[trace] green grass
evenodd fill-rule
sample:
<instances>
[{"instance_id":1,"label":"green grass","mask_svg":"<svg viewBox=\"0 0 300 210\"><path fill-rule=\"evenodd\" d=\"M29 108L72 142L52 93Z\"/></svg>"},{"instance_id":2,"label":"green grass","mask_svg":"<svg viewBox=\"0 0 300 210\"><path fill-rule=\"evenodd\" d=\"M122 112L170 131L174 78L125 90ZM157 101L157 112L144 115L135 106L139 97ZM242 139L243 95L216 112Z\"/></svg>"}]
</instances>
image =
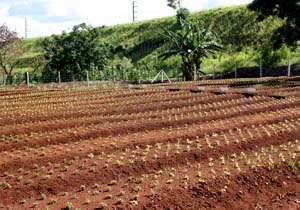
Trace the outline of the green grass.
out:
<instances>
[{"instance_id":1,"label":"green grass","mask_svg":"<svg viewBox=\"0 0 300 210\"><path fill-rule=\"evenodd\" d=\"M224 72L232 70L236 63L239 66L254 66L258 64L255 59L257 55L257 49L259 45L269 39L275 29L283 23L279 19L270 18L261 23L256 22L256 14L248 10L245 5L238 6L219 8L192 13L190 19L199 21L202 26L211 28L218 40L224 47L224 51L208 58L204 59L201 68L205 73L212 73L212 65L215 64L217 68L217 72ZM119 57L125 56L129 59L126 60L128 68L136 75L136 69L149 69L154 73L162 68L166 70L171 76L175 76L175 70L181 68L180 57L175 57L160 61L157 57L165 50L165 44L162 38L162 27L170 28L174 27L176 20L175 16L138 22L98 28L101 34L100 39L105 42L110 44L117 49L123 49L118 51ZM41 46L44 37L37 37L39 38L26 39L25 44L26 52L20 66L17 70L23 72L33 70L30 60L37 56L42 54L43 50ZM292 63L299 62L299 59L293 58ZM294 51L291 56L298 56ZM116 61L111 62L116 64Z\"/></svg>"}]
</instances>

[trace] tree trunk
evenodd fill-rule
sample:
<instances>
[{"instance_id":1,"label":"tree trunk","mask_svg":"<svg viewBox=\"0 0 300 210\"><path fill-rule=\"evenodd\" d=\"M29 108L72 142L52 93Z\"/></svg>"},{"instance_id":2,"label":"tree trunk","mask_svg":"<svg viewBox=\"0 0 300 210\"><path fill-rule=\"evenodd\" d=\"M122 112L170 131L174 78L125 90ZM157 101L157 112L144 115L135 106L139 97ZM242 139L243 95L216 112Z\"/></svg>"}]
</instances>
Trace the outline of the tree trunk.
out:
<instances>
[{"instance_id":1,"label":"tree trunk","mask_svg":"<svg viewBox=\"0 0 300 210\"><path fill-rule=\"evenodd\" d=\"M2 65L2 69L3 81L3 85L6 85L6 81L7 77L8 74L7 69L5 65Z\"/></svg>"},{"instance_id":2,"label":"tree trunk","mask_svg":"<svg viewBox=\"0 0 300 210\"><path fill-rule=\"evenodd\" d=\"M193 80L194 71L190 61L186 60L186 58L184 57L182 57L182 63L183 61L182 70L185 81L189 81Z\"/></svg>"},{"instance_id":3,"label":"tree trunk","mask_svg":"<svg viewBox=\"0 0 300 210\"><path fill-rule=\"evenodd\" d=\"M13 82L12 73L15 65L13 65L9 68L11 69L7 72L6 79L6 84L13 84Z\"/></svg>"},{"instance_id":4,"label":"tree trunk","mask_svg":"<svg viewBox=\"0 0 300 210\"><path fill-rule=\"evenodd\" d=\"M183 65L182 72L183 70L183 74L185 81L191 81L193 78L193 69L189 67L191 66L188 65Z\"/></svg>"},{"instance_id":5,"label":"tree trunk","mask_svg":"<svg viewBox=\"0 0 300 210\"><path fill-rule=\"evenodd\" d=\"M196 56L193 58L193 60L194 64L193 64L195 67L197 72L203 74L204 76L205 73L204 72L199 69L201 69L201 65L202 61L201 62L200 57Z\"/></svg>"}]
</instances>

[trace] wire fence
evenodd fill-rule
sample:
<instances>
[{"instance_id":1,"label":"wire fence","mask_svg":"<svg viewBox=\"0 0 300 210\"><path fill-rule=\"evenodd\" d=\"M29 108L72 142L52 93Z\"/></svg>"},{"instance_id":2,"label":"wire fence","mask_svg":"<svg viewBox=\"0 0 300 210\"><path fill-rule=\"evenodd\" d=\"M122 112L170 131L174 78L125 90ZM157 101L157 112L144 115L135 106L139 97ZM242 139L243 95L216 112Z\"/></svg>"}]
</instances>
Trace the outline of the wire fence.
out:
<instances>
[{"instance_id":1,"label":"wire fence","mask_svg":"<svg viewBox=\"0 0 300 210\"><path fill-rule=\"evenodd\" d=\"M67 74L59 71L54 75L43 77L40 73L32 72L19 73L7 76L3 74L0 80L2 85L23 85L27 87L40 86L60 87L68 85L71 86L104 86L112 83L115 84L127 83L141 84L155 82L162 82L169 81L169 77L173 81L183 81L181 70L163 71L166 76L158 77L158 73L162 70L129 70L123 69L119 70L109 69L101 71L86 71L79 74ZM194 80L203 79L228 79L269 77L286 76L300 76L300 64L292 64L289 58L288 65L281 66L265 67L261 61L260 66L252 67L241 67L235 66L232 70L225 73L218 73L218 66L212 65L211 74L203 75L196 68L194 72ZM157 81L152 79L157 78Z\"/></svg>"}]
</instances>

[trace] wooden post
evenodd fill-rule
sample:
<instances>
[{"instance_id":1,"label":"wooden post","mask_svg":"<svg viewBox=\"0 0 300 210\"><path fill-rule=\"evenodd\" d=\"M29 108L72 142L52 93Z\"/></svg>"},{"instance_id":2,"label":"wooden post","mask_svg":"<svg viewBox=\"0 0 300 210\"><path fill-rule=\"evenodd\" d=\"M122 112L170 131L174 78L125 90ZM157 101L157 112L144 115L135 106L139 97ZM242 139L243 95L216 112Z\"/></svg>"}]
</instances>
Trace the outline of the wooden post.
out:
<instances>
[{"instance_id":1,"label":"wooden post","mask_svg":"<svg viewBox=\"0 0 300 210\"><path fill-rule=\"evenodd\" d=\"M260 77L263 77L263 63L261 59L260 62Z\"/></svg>"},{"instance_id":2,"label":"wooden post","mask_svg":"<svg viewBox=\"0 0 300 210\"><path fill-rule=\"evenodd\" d=\"M197 79L197 72L196 65L194 65L194 81L198 80Z\"/></svg>"},{"instance_id":3,"label":"wooden post","mask_svg":"<svg viewBox=\"0 0 300 210\"><path fill-rule=\"evenodd\" d=\"M61 83L61 75L59 70L58 72L58 80L59 86Z\"/></svg>"},{"instance_id":4,"label":"wooden post","mask_svg":"<svg viewBox=\"0 0 300 210\"><path fill-rule=\"evenodd\" d=\"M292 76L291 75L291 61L289 57L288 59L288 77Z\"/></svg>"},{"instance_id":5,"label":"wooden post","mask_svg":"<svg viewBox=\"0 0 300 210\"><path fill-rule=\"evenodd\" d=\"M216 65L214 63L213 68L213 78L215 81L216 77Z\"/></svg>"},{"instance_id":6,"label":"wooden post","mask_svg":"<svg viewBox=\"0 0 300 210\"><path fill-rule=\"evenodd\" d=\"M26 72L27 86L27 88L30 88L30 83L29 72Z\"/></svg>"},{"instance_id":7,"label":"wooden post","mask_svg":"<svg viewBox=\"0 0 300 210\"><path fill-rule=\"evenodd\" d=\"M87 85L89 88L89 73L90 72L86 71L86 75Z\"/></svg>"},{"instance_id":8,"label":"wooden post","mask_svg":"<svg viewBox=\"0 0 300 210\"><path fill-rule=\"evenodd\" d=\"M140 70L138 70L138 83L141 84L140 74Z\"/></svg>"},{"instance_id":9,"label":"wooden post","mask_svg":"<svg viewBox=\"0 0 300 210\"><path fill-rule=\"evenodd\" d=\"M238 75L237 65L236 64L234 69L235 75L235 79L237 79Z\"/></svg>"},{"instance_id":10,"label":"wooden post","mask_svg":"<svg viewBox=\"0 0 300 210\"><path fill-rule=\"evenodd\" d=\"M114 68L113 71L113 82L116 83L116 74Z\"/></svg>"}]
</instances>

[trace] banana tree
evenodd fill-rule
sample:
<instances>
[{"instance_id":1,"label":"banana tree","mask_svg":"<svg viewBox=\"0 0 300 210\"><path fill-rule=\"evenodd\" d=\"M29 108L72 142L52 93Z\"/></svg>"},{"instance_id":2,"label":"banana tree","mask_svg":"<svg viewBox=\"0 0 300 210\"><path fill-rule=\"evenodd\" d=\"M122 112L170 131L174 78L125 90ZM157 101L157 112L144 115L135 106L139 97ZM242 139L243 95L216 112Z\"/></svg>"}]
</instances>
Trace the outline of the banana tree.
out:
<instances>
[{"instance_id":1,"label":"banana tree","mask_svg":"<svg viewBox=\"0 0 300 210\"><path fill-rule=\"evenodd\" d=\"M168 49L160 56L164 59L177 55L181 56L182 64L182 70L185 80L192 80L194 73L194 67L199 72L204 73L200 70L202 59L211 55L218 51L222 50L222 46L215 41L212 33L209 29L201 28L197 22L193 22L185 20L183 20L181 29L174 32L165 28L163 29L164 31L163 35L165 39L168 43Z\"/></svg>"}]
</instances>

